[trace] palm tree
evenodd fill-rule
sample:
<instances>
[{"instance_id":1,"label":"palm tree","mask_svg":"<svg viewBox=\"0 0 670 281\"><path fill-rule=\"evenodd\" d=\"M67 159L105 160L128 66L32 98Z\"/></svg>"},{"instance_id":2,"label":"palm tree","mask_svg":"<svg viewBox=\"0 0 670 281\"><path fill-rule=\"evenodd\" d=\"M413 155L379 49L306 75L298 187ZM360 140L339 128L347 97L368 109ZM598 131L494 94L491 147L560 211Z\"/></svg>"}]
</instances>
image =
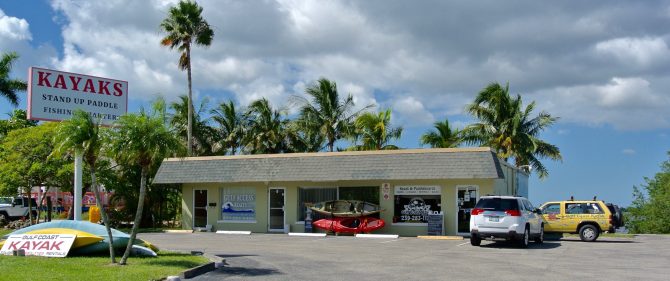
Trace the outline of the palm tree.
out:
<instances>
[{"instance_id":1,"label":"palm tree","mask_svg":"<svg viewBox=\"0 0 670 281\"><path fill-rule=\"evenodd\" d=\"M140 188L136 214L134 218L134 223L131 232L130 238L120 264L125 265L134 241L138 231L142 215L146 193L147 181L150 167L161 161L166 157L180 152L183 148L173 132L165 125L165 108L163 99L154 103L154 108L151 113L148 113L142 108L138 114L127 114L122 116L116 123L116 127L112 134L112 139L110 145L110 152L118 157L117 162L130 163L135 163L141 167Z\"/></svg>"},{"instance_id":2,"label":"palm tree","mask_svg":"<svg viewBox=\"0 0 670 281\"><path fill-rule=\"evenodd\" d=\"M170 8L168 17L163 20L160 25L161 29L168 34L161 40L161 44L172 49L177 48L181 53L178 66L182 70L187 70L188 86L188 121L187 146L188 156L192 155L192 119L193 109L192 104L191 51L192 44L204 46L210 46L213 39L214 33L207 22L203 19L201 15L203 8L194 2L188 1L180 1L177 6Z\"/></svg>"},{"instance_id":3,"label":"palm tree","mask_svg":"<svg viewBox=\"0 0 670 281\"><path fill-rule=\"evenodd\" d=\"M215 134L214 129L207 124L207 120L202 120L201 117L207 109L208 99L203 99L195 114L192 114L192 133L191 137L193 150L191 156L209 156L213 155L213 146ZM171 126L176 129L178 136L187 143L188 135L188 128L187 124L188 118L188 97L184 95L178 97L180 102L174 102L170 103L170 109L172 109L174 113L169 115L169 121Z\"/></svg>"},{"instance_id":4,"label":"palm tree","mask_svg":"<svg viewBox=\"0 0 670 281\"><path fill-rule=\"evenodd\" d=\"M318 127L302 123L305 120L298 119L289 121L286 127L286 138L287 142L286 147L286 152L317 152L323 149L323 145L325 140L323 135L319 132Z\"/></svg>"},{"instance_id":5,"label":"palm tree","mask_svg":"<svg viewBox=\"0 0 670 281\"><path fill-rule=\"evenodd\" d=\"M13 52L9 52L2 55L0 59L0 94L10 101L13 106L18 106L18 97L16 93L18 91L25 91L27 88L27 83L23 81L16 79L10 79L9 75L11 71L13 61L19 57L17 53Z\"/></svg>"},{"instance_id":6,"label":"palm tree","mask_svg":"<svg viewBox=\"0 0 670 281\"><path fill-rule=\"evenodd\" d=\"M245 116L237 111L232 101L228 102L220 103L218 107L210 111L212 118L219 126L218 130L222 143L222 150L224 155L230 148L230 154L234 156L242 145L242 140L245 134L246 129L245 125L246 123Z\"/></svg>"},{"instance_id":7,"label":"palm tree","mask_svg":"<svg viewBox=\"0 0 670 281\"><path fill-rule=\"evenodd\" d=\"M280 153L286 151L286 133L285 131L288 121L282 118L282 113L272 108L267 99L263 98L251 103L245 114L249 121L249 131L245 136L246 150L253 154Z\"/></svg>"},{"instance_id":8,"label":"palm tree","mask_svg":"<svg viewBox=\"0 0 670 281\"><path fill-rule=\"evenodd\" d=\"M509 84L503 87L498 83L491 83L478 94L474 102L467 107L467 111L480 121L470 125L463 130L464 140L469 143L484 145L492 147L500 157L507 161L513 157L517 167L528 167L525 171L536 170L540 178L545 178L549 173L539 159L544 158L555 160L562 160L559 148L538 138L539 133L556 122L559 117L553 117L547 112L541 112L535 117L530 117L536 102L532 102L524 108L521 96L511 97L509 93Z\"/></svg>"},{"instance_id":9,"label":"palm tree","mask_svg":"<svg viewBox=\"0 0 670 281\"><path fill-rule=\"evenodd\" d=\"M435 131L429 131L421 136L421 144L424 145L428 144L433 148L454 148L459 146L463 141L461 137L461 131L456 128L452 130L448 119L443 120L445 121L439 122L439 121L434 123Z\"/></svg>"},{"instance_id":10,"label":"palm tree","mask_svg":"<svg viewBox=\"0 0 670 281\"><path fill-rule=\"evenodd\" d=\"M358 111L353 112L354 103L352 95L348 95L344 100L340 101L336 83L325 78L321 78L314 84L307 87L305 91L310 96L311 101L306 98L298 96L293 96L301 106L299 119L302 119L299 123L307 127L311 126L317 128L327 141L327 147L330 152L334 151L334 143L338 140L342 138L347 134L346 130L349 126L361 112L373 106L369 105Z\"/></svg>"},{"instance_id":11,"label":"palm tree","mask_svg":"<svg viewBox=\"0 0 670 281\"><path fill-rule=\"evenodd\" d=\"M109 244L110 258L112 263L116 263L113 245L113 238L109 220L106 212L102 203L100 192L96 179L96 163L99 157L102 145L101 139L99 122L95 122L90 114L82 110L78 109L74 111L71 119L60 123L53 140L56 144L55 153L60 153L73 150L77 153L82 153L83 161L89 168L91 180L91 188L96 199L96 204L100 211L109 239Z\"/></svg>"},{"instance_id":12,"label":"palm tree","mask_svg":"<svg viewBox=\"0 0 670 281\"><path fill-rule=\"evenodd\" d=\"M402 127L398 127L394 128L390 126L391 114L391 110L387 109L376 114L370 112L366 112L357 117L355 121L356 133L352 137L356 142L359 138L363 144L348 148L351 150L394 150L399 148L397 146L389 144L391 140L400 138L402 133Z\"/></svg>"}]
</instances>

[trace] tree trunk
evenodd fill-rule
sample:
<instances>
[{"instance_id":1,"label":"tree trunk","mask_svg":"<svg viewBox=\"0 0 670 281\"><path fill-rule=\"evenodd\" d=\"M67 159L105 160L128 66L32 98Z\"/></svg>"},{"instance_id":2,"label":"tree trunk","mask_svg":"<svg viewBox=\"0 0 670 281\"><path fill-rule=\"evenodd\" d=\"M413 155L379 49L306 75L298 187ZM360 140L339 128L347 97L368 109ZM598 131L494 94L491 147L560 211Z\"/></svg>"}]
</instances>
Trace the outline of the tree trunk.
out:
<instances>
[{"instance_id":1,"label":"tree trunk","mask_svg":"<svg viewBox=\"0 0 670 281\"><path fill-rule=\"evenodd\" d=\"M192 83L190 53L190 46L187 46L186 50L187 54L187 61L188 65L187 66L188 88L188 114L187 121L188 125L187 130L187 150L188 156L193 156L192 145L193 147L192 130L193 109L192 102Z\"/></svg>"},{"instance_id":2,"label":"tree trunk","mask_svg":"<svg viewBox=\"0 0 670 281\"><path fill-rule=\"evenodd\" d=\"M142 216L144 201L146 194L146 185L148 170L148 166L143 166L141 173L141 179L140 192L138 201L136 214L134 219L134 223L131 231L130 238L127 245L124 253L119 263L122 265L126 265L126 262L130 254L136 236L138 231Z\"/></svg>"},{"instance_id":3,"label":"tree trunk","mask_svg":"<svg viewBox=\"0 0 670 281\"><path fill-rule=\"evenodd\" d=\"M111 229L108 217L101 200L100 192L97 183L95 172L95 165L91 163L90 167L91 179L91 186L93 190L96 200L96 204L99 210L109 238L109 245L110 257L111 263L116 263L115 257L115 253L113 245L113 238ZM90 210L89 213L90 216Z\"/></svg>"}]
</instances>

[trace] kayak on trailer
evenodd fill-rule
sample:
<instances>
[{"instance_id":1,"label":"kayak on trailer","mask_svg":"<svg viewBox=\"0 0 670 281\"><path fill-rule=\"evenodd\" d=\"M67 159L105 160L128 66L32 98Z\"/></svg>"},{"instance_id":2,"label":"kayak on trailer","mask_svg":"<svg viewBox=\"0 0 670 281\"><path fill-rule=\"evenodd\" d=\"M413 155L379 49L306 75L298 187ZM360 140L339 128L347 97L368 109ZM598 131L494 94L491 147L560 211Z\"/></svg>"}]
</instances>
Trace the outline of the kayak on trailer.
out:
<instances>
[{"instance_id":1,"label":"kayak on trailer","mask_svg":"<svg viewBox=\"0 0 670 281\"><path fill-rule=\"evenodd\" d=\"M334 217L360 217L372 215L383 211L379 205L359 200L333 200L331 201L326 201L312 204L308 203L305 204L307 207L316 212Z\"/></svg>"},{"instance_id":2,"label":"kayak on trailer","mask_svg":"<svg viewBox=\"0 0 670 281\"><path fill-rule=\"evenodd\" d=\"M69 254L91 254L104 253L109 251L109 238L105 226L84 221L64 220L46 222L19 229L1 238L6 239L11 235L24 234L72 234L77 236L72 246ZM111 230L113 238L113 247L118 250L124 250L127 244L130 239L130 235L112 228ZM153 245L140 239L135 239L133 247L140 246L150 249L153 253L149 252L144 249L137 249L132 252L141 255L155 256L158 249ZM5 242L0 240L0 247Z\"/></svg>"},{"instance_id":3,"label":"kayak on trailer","mask_svg":"<svg viewBox=\"0 0 670 281\"><path fill-rule=\"evenodd\" d=\"M335 217L330 219L321 219L314 222L313 226L327 231L331 231L337 233L368 233L386 226L384 220L372 217Z\"/></svg>"}]
</instances>

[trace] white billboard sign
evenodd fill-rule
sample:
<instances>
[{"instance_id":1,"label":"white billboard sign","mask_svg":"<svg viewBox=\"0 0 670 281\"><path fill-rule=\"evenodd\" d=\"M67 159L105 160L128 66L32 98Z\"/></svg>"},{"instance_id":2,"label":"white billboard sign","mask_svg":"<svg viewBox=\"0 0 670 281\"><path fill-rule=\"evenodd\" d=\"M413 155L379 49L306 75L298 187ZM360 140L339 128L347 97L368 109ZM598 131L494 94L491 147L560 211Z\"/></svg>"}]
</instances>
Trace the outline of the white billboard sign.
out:
<instances>
[{"instance_id":1,"label":"white billboard sign","mask_svg":"<svg viewBox=\"0 0 670 281\"><path fill-rule=\"evenodd\" d=\"M77 235L67 234L20 234L18 235L10 235L1 248L0 253L4 255L12 255L14 251L24 250L26 255L53 257L66 257Z\"/></svg>"},{"instance_id":2,"label":"white billboard sign","mask_svg":"<svg viewBox=\"0 0 670 281\"><path fill-rule=\"evenodd\" d=\"M441 195L441 190L440 186L413 185L409 186L395 186L394 194L397 195Z\"/></svg>"},{"instance_id":3,"label":"white billboard sign","mask_svg":"<svg viewBox=\"0 0 670 281\"><path fill-rule=\"evenodd\" d=\"M110 125L122 115L127 112L128 90L128 83L125 81L46 69L32 66L29 71L28 96L28 107L27 114L28 119L37 120L57 121L69 119L75 109L81 109L91 114L95 119L99 119L102 124Z\"/></svg>"}]
</instances>

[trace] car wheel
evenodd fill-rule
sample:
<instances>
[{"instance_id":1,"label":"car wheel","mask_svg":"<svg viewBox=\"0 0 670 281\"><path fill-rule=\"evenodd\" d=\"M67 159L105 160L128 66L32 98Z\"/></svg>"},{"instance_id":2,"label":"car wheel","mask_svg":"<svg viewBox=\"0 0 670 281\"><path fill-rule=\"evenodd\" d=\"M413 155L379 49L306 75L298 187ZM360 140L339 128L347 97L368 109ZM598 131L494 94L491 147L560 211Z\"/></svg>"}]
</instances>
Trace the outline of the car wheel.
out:
<instances>
[{"instance_id":1,"label":"car wheel","mask_svg":"<svg viewBox=\"0 0 670 281\"><path fill-rule=\"evenodd\" d=\"M534 241L537 243L542 244L544 241L544 227L545 226L541 225L540 231L537 237L536 237Z\"/></svg>"},{"instance_id":2,"label":"car wheel","mask_svg":"<svg viewBox=\"0 0 670 281\"><path fill-rule=\"evenodd\" d=\"M529 228L530 227L526 226L522 239L519 242L520 247L523 248L527 248L529 244L530 234Z\"/></svg>"},{"instance_id":3,"label":"car wheel","mask_svg":"<svg viewBox=\"0 0 670 281\"><path fill-rule=\"evenodd\" d=\"M481 238L475 235L471 235L470 240L472 246L480 246L481 244Z\"/></svg>"},{"instance_id":4,"label":"car wheel","mask_svg":"<svg viewBox=\"0 0 670 281\"><path fill-rule=\"evenodd\" d=\"M592 242L596 240L599 235L599 231L595 226L588 224L583 226L579 229L579 234L582 241L588 242Z\"/></svg>"}]
</instances>

